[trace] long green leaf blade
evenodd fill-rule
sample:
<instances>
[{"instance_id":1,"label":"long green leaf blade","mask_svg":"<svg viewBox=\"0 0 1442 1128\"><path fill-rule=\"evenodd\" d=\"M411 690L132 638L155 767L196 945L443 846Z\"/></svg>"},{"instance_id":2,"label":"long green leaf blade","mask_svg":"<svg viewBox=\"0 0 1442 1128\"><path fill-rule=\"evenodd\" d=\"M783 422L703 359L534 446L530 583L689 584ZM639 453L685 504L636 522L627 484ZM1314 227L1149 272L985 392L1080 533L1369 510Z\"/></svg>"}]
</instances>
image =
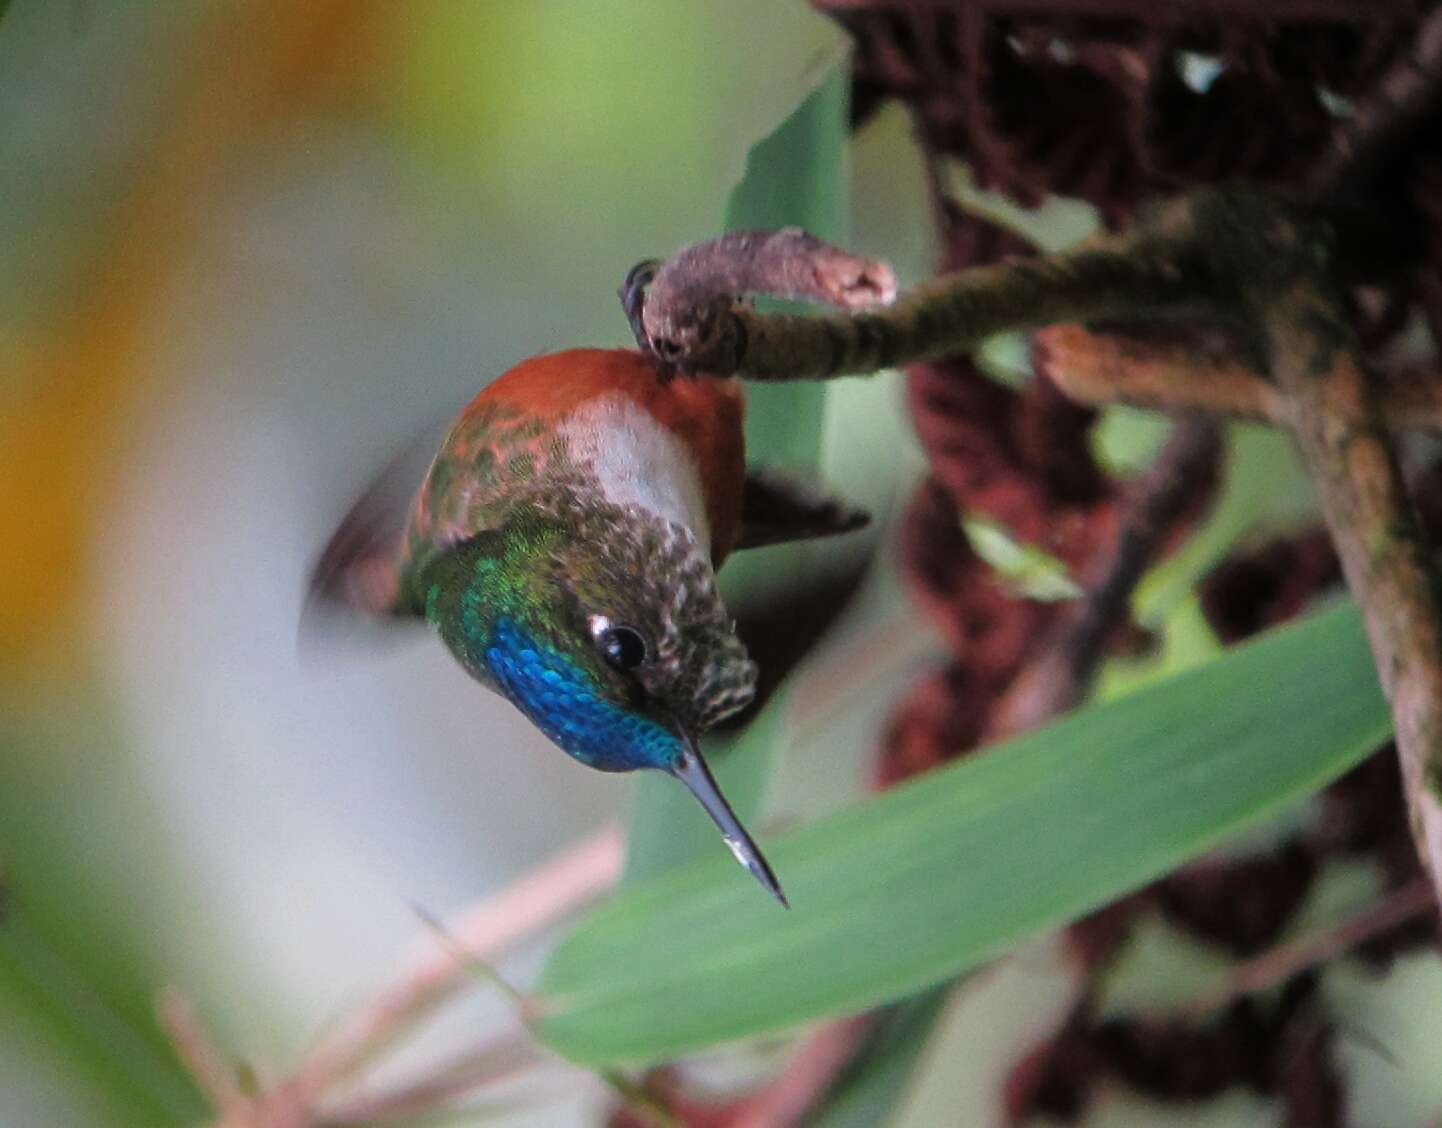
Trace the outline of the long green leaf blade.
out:
<instances>
[{"instance_id":1,"label":"long green leaf blade","mask_svg":"<svg viewBox=\"0 0 1442 1128\"><path fill-rule=\"evenodd\" d=\"M540 1034L556 1051L586 1063L658 1060L696 1048L898 998L954 974L1042 929L1053 927L1159 875L1303 797L1356 763L1386 737L1390 726L1356 610L1347 605L1270 634L1197 669L1120 700L1089 709L777 839L767 849L796 906L789 914L768 903L729 862L702 863L633 888L583 922L553 955L540 984Z\"/></svg>"}]
</instances>

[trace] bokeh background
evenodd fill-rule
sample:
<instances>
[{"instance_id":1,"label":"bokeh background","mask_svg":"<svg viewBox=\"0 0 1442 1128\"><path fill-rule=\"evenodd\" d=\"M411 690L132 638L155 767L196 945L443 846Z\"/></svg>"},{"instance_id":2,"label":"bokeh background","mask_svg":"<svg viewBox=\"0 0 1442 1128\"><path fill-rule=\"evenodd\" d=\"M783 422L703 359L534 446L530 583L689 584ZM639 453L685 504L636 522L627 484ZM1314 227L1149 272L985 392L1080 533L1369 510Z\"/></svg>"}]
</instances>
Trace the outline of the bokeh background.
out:
<instances>
[{"instance_id":1,"label":"bokeh background","mask_svg":"<svg viewBox=\"0 0 1442 1128\"><path fill-rule=\"evenodd\" d=\"M298 646L297 623L306 568L352 497L392 453L518 359L544 350L628 342L614 289L631 262L716 233L754 145L831 79L819 112L835 133L844 116L844 35L801 3L238 3L133 4L18 0L0 24L0 590L0 866L10 918L0 960L0 1124L135 1124L200 1117L149 1017L158 984L182 986L232 1050L262 1071L288 1063L327 1019L384 973L421 931L411 905L442 913L472 901L622 813L631 781L580 771L425 639ZM800 151L795 174L827 185L830 234L844 237L846 181L880 197L919 173L898 117L862 155ZM926 258L922 193L907 192L905 206L876 208L866 239L916 276ZM848 471L879 502L906 461L893 447ZM903 434L890 387L859 415ZM482 1000L460 1026L505 1010ZM789 206L763 189L758 208Z\"/></svg>"}]
</instances>

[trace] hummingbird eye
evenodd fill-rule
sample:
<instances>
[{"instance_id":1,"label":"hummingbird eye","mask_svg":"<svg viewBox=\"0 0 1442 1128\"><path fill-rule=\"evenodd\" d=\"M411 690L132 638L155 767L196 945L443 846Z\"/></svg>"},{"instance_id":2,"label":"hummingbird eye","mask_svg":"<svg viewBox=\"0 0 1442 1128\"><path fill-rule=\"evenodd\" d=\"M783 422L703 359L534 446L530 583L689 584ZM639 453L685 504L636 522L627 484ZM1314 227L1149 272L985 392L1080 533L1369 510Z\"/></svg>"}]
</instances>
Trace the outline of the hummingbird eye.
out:
<instances>
[{"instance_id":1,"label":"hummingbird eye","mask_svg":"<svg viewBox=\"0 0 1442 1128\"><path fill-rule=\"evenodd\" d=\"M608 663L621 670L634 670L645 662L647 655L647 646L644 638L636 629L623 625L613 625L602 616L594 616L591 623L593 637L600 652Z\"/></svg>"}]
</instances>

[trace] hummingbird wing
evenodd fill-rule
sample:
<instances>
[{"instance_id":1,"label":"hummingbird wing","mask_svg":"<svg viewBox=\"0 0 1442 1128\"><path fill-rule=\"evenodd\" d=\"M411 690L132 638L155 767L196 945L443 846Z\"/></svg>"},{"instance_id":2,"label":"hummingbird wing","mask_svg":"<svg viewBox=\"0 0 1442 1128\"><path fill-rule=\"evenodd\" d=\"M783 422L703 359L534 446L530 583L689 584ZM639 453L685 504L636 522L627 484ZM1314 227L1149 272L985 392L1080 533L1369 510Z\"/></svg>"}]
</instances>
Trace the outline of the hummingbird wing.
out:
<instances>
[{"instance_id":1,"label":"hummingbird wing","mask_svg":"<svg viewBox=\"0 0 1442 1128\"><path fill-rule=\"evenodd\" d=\"M499 381L489 386L450 424L439 420L419 433L394 456L355 503L327 543L312 571L303 622L316 621L320 610L342 606L381 618L408 619L421 616L409 580L431 563L478 534L501 525L510 506L536 475L543 458L541 440L547 428L520 409L489 394L502 385Z\"/></svg>"},{"instance_id":2,"label":"hummingbird wing","mask_svg":"<svg viewBox=\"0 0 1442 1128\"><path fill-rule=\"evenodd\" d=\"M402 447L380 472L352 506L320 554L310 576L303 620L312 623L323 610L342 606L380 616L411 617L416 613L402 598L401 574L411 509L446 425L439 419Z\"/></svg>"},{"instance_id":3,"label":"hummingbird wing","mask_svg":"<svg viewBox=\"0 0 1442 1128\"><path fill-rule=\"evenodd\" d=\"M748 469L742 488L742 523L737 549L747 549L850 532L866 526L871 519L866 512L775 469L762 467Z\"/></svg>"}]
</instances>

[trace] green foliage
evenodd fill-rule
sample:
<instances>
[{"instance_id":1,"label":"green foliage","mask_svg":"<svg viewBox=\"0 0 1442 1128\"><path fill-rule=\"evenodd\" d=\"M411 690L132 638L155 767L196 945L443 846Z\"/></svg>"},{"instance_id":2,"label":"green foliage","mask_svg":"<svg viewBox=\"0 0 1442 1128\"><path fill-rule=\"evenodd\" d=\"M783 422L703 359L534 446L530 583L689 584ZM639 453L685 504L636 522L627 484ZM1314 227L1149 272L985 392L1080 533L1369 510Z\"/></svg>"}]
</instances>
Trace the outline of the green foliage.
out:
<instances>
[{"instance_id":1,"label":"green foliage","mask_svg":"<svg viewBox=\"0 0 1442 1128\"><path fill-rule=\"evenodd\" d=\"M153 996L161 977L142 953L131 928L141 900L120 901L99 872L108 828L104 817L88 820L89 835L81 834L63 816L68 810L108 802L124 805L133 798L112 763L93 763L83 775L71 770L75 746L106 751L104 743L82 738L86 725L57 723L13 725L0 737L0 764L6 784L0 788L0 876L5 894L0 929L0 1011L6 1022L54 1055L70 1072L77 1098L92 1102L105 1123L159 1126L195 1123L204 1112L200 1096L164 1039L154 1019Z\"/></svg>"},{"instance_id":2,"label":"green foliage","mask_svg":"<svg viewBox=\"0 0 1442 1128\"><path fill-rule=\"evenodd\" d=\"M979 557L989 565L1018 597L1048 602L1074 599L1082 594L1082 589L1070 575L1064 563L1042 549L1014 540L1003 525L980 514L963 514L961 520L969 542Z\"/></svg>"},{"instance_id":3,"label":"green foliage","mask_svg":"<svg viewBox=\"0 0 1442 1128\"><path fill-rule=\"evenodd\" d=\"M796 906L789 914L764 901L726 858L699 864L628 891L584 922L555 952L541 981L539 1033L556 1050L585 1063L656 1060L705 1046L883 1002L933 984L1152 879L1291 804L1354 764L1386 737L1389 724L1356 610L1345 606L1285 628L1167 682L1076 714L779 838L769 853Z\"/></svg>"}]
</instances>

